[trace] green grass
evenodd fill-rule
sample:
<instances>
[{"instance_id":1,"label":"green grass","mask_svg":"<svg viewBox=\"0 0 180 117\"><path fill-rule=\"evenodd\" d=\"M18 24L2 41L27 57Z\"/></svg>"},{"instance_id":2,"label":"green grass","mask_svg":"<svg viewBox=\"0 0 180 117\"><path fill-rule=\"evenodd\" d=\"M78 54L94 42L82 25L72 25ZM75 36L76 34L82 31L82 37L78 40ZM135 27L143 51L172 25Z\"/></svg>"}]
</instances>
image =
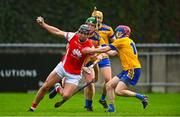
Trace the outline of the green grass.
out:
<instances>
[{"instance_id":1,"label":"green grass","mask_svg":"<svg viewBox=\"0 0 180 117\"><path fill-rule=\"evenodd\" d=\"M73 116L125 116L130 116L134 115L139 116L175 116L179 115L180 117L180 94L147 94L149 97L149 103L150 103L147 109L143 109L141 104L140 101L134 98L122 97L116 97L116 101L115 104L116 108L116 112L114 113L107 113L103 112L105 111L98 102L100 95L101 94L96 94L93 105L94 109L94 112L88 112L83 108L84 106L84 97L82 93L75 95L63 105L60 108L56 109L53 107L55 102L59 100L61 96L56 96L56 98L51 100L50 99L49 100L47 95L45 96L43 100L39 105L36 111L34 112L27 112L35 95L34 93L27 94L25 93L0 93L0 116Z\"/></svg>"}]
</instances>

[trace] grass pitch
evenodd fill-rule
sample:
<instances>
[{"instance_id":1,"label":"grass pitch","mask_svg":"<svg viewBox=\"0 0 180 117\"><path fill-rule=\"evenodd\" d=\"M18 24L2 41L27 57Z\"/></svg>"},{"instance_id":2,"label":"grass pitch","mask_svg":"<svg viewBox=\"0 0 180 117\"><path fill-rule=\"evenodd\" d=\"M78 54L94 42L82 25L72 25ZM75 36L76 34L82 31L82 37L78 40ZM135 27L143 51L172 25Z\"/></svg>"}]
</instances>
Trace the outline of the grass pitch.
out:
<instances>
[{"instance_id":1,"label":"grass pitch","mask_svg":"<svg viewBox=\"0 0 180 117\"><path fill-rule=\"evenodd\" d=\"M124 97L117 97L116 95L115 107L116 105L116 112L114 113L107 113L103 111L105 111L102 107L98 102L99 98L100 98L100 94L96 94L94 98L93 105L94 111L92 112L88 112L83 108L84 106L84 97L82 93L75 95L69 100L63 104L60 108L54 108L54 103L58 101L61 99L59 95L57 96L53 99L48 99L48 95L46 95L40 104L35 112L27 112L35 95L34 93L0 93L0 116L180 116L180 94L147 94L149 97L149 105L147 109L143 109L141 104L139 100L134 98Z\"/></svg>"}]
</instances>

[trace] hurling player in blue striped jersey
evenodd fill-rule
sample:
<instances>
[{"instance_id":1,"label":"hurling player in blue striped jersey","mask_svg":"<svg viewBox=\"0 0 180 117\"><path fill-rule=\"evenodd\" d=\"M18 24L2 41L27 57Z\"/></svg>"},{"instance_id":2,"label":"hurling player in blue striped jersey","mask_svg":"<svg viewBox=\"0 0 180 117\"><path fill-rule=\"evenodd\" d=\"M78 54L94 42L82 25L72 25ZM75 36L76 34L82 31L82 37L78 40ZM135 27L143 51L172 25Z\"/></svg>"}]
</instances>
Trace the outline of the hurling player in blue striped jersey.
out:
<instances>
[{"instance_id":1,"label":"hurling player in blue striped jersey","mask_svg":"<svg viewBox=\"0 0 180 117\"><path fill-rule=\"evenodd\" d=\"M109 26L103 23L103 14L102 12L97 10L95 6L93 13L92 11L92 16L96 18L97 20L97 24L96 29L97 27L96 31L104 41L107 46L110 43L114 42L114 41L116 38L114 34L114 33L113 29ZM101 103L103 107L106 108L108 107L105 99L106 97L106 89L105 85L112 77L111 64L109 58L107 54L103 53L103 55L102 60L98 63L99 67L100 70L103 77L105 81L105 83L103 87L103 91L101 97L99 101L100 105Z\"/></svg>"},{"instance_id":2,"label":"hurling player in blue striped jersey","mask_svg":"<svg viewBox=\"0 0 180 117\"><path fill-rule=\"evenodd\" d=\"M146 108L148 104L148 97L144 95L130 90L129 87L130 85L135 86L137 83L140 77L141 71L141 65L138 58L138 52L137 52L135 44L133 40L129 38L131 31L129 27L124 25L119 25L115 30L116 38L117 38L113 43L103 47L88 49L88 52L91 53L101 53L105 52L110 55L118 55L118 57L121 62L122 68L123 70L117 75L112 78L106 85L107 94L109 102L109 107L107 111L108 112L115 112L114 101L115 98L114 93L114 91L117 96L122 96L135 97L141 101L144 109L145 108Z\"/></svg>"}]
</instances>

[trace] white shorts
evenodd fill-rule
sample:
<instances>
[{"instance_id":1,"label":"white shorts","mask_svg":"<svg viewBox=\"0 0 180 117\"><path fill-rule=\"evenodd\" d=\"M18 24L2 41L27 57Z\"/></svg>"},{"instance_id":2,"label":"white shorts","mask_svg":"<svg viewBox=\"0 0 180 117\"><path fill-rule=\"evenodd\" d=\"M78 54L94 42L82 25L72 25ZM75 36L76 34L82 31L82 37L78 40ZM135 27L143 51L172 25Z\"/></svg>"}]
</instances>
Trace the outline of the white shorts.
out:
<instances>
[{"instance_id":1,"label":"white shorts","mask_svg":"<svg viewBox=\"0 0 180 117\"><path fill-rule=\"evenodd\" d=\"M82 76L81 75L71 74L65 71L64 67L63 66L62 62L60 62L54 69L55 72L62 78L66 77L64 78L66 78L65 83L69 83L74 84L78 86L79 83L82 78Z\"/></svg>"}]
</instances>

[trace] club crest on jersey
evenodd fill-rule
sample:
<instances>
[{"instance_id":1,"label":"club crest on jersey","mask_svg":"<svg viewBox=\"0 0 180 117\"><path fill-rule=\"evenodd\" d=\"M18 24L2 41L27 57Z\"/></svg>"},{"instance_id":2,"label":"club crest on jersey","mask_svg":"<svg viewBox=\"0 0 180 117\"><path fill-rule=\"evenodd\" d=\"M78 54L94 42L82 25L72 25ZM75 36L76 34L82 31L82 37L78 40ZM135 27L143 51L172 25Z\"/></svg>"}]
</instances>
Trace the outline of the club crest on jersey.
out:
<instances>
[{"instance_id":1,"label":"club crest on jersey","mask_svg":"<svg viewBox=\"0 0 180 117\"><path fill-rule=\"evenodd\" d=\"M77 49L74 49L72 52L74 56L77 56L78 58L82 57L82 53Z\"/></svg>"}]
</instances>

